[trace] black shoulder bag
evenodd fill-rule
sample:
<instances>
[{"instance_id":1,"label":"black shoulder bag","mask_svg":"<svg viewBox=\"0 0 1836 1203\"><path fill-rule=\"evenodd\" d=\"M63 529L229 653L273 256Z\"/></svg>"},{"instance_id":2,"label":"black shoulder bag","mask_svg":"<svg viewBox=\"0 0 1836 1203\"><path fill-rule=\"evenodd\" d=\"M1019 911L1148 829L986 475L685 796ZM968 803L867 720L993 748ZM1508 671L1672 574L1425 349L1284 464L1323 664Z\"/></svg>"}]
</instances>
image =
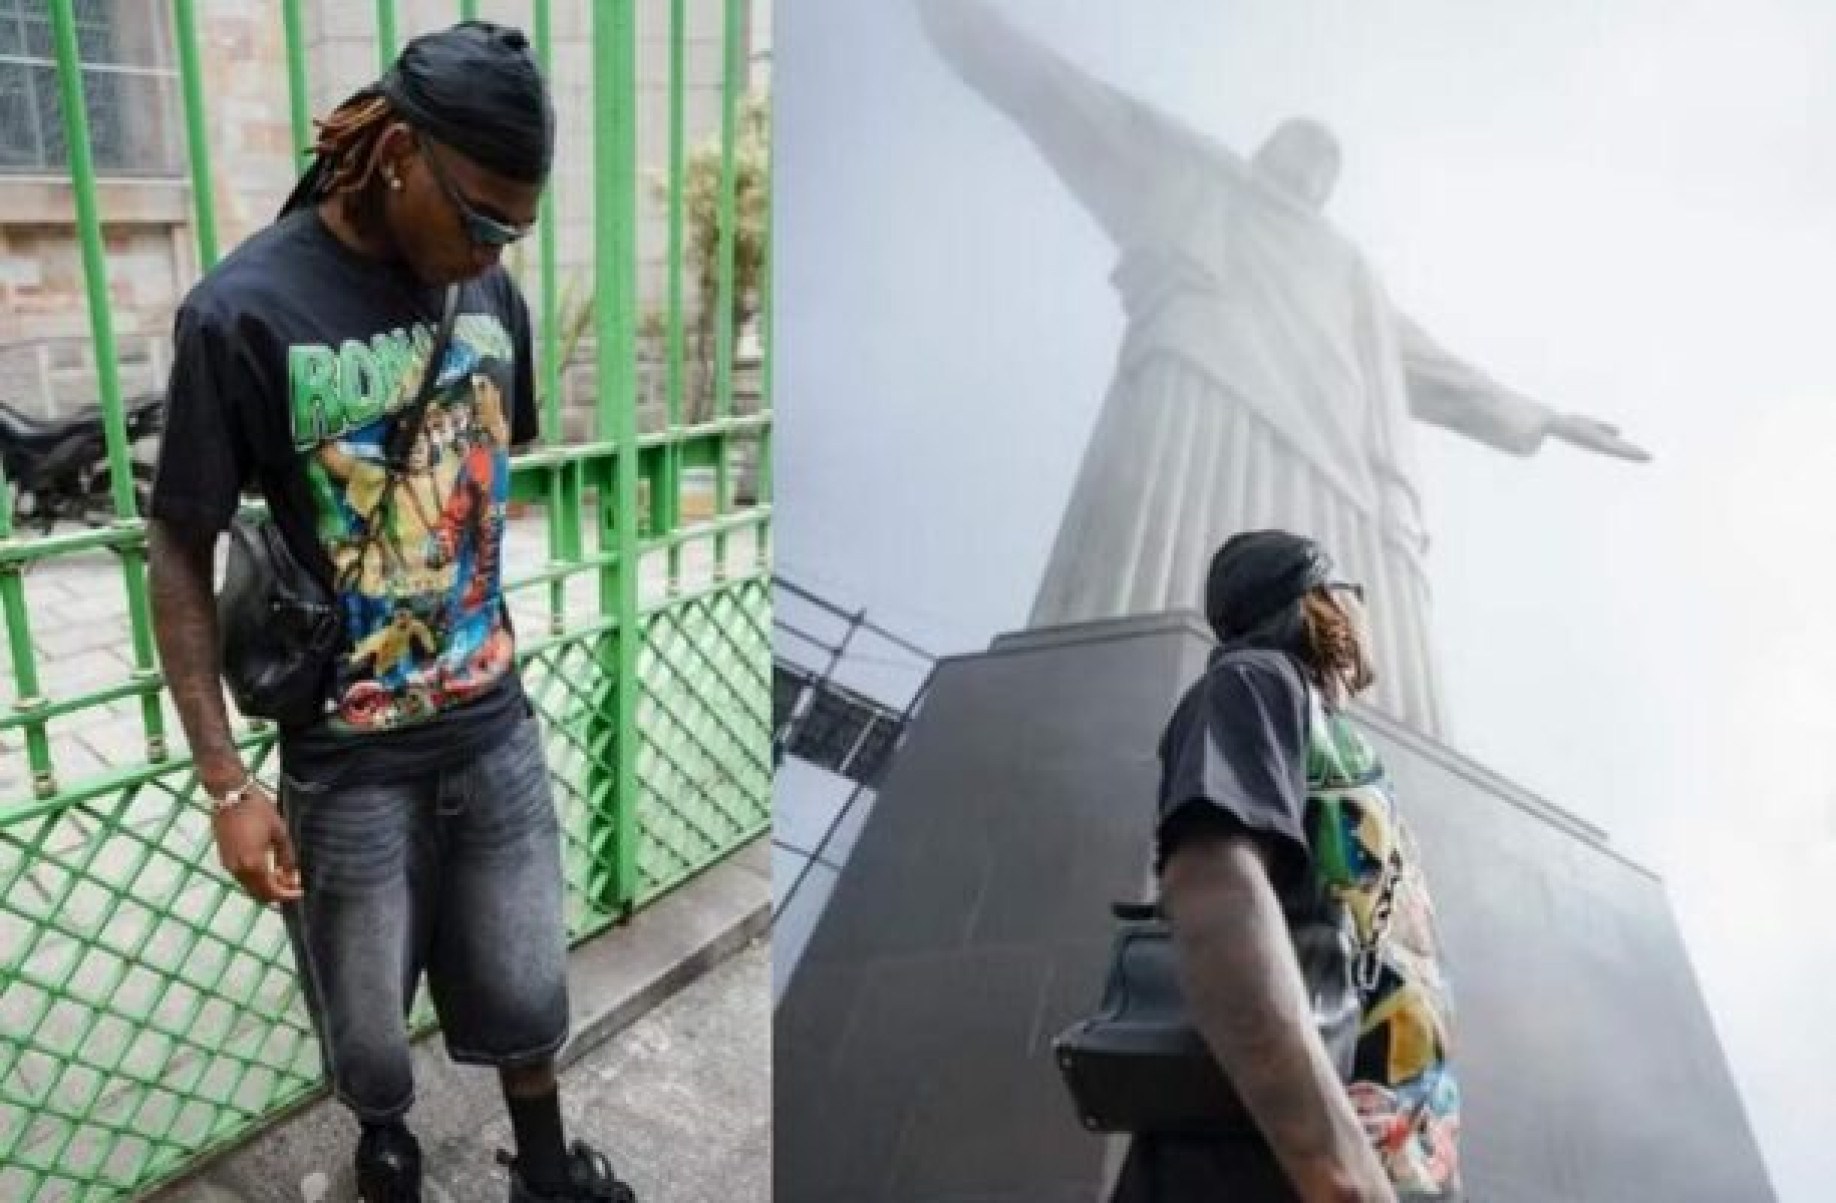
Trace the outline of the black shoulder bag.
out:
<instances>
[{"instance_id":1,"label":"black shoulder bag","mask_svg":"<svg viewBox=\"0 0 1836 1203\"><path fill-rule=\"evenodd\" d=\"M1121 923L1114 941L1107 980L1096 1012L1065 1030L1054 1041L1055 1057L1083 1125L1092 1131L1152 1135L1242 1135L1256 1132L1254 1121L1192 1021L1180 983L1171 926L1155 903L1114 904L1112 910ZM1364 1000L1356 978L1351 938L1334 922L1323 916L1288 927L1319 1033L1344 1082L1350 1080ZM1310 696L1310 724L1318 712Z\"/></svg>"},{"instance_id":2,"label":"black shoulder bag","mask_svg":"<svg viewBox=\"0 0 1836 1203\"><path fill-rule=\"evenodd\" d=\"M454 284L446 289L442 315L416 395L396 417L383 443L390 476L372 512L358 553L334 587L332 568L321 547L312 546L313 564L302 563L272 520L252 520L238 514L231 525L224 583L216 599L223 677L239 709L246 715L271 720L285 728L307 726L322 718L336 656L345 636L337 596L361 567L384 519L403 464L421 428L456 321L460 287Z\"/></svg>"},{"instance_id":3,"label":"black shoulder bag","mask_svg":"<svg viewBox=\"0 0 1836 1203\"><path fill-rule=\"evenodd\" d=\"M1179 1135L1245 1134L1255 1131L1255 1123L1190 1018L1179 980L1171 927L1154 904L1115 904L1113 910L1121 924L1114 942L1109 973L1097 1012L1061 1033L1053 1045L1058 1063L1083 1125L1091 1131ZM1360 1000L1338 926L1321 922L1290 928L1319 1033L1344 1082L1350 1076L1361 1015Z\"/></svg>"}]
</instances>

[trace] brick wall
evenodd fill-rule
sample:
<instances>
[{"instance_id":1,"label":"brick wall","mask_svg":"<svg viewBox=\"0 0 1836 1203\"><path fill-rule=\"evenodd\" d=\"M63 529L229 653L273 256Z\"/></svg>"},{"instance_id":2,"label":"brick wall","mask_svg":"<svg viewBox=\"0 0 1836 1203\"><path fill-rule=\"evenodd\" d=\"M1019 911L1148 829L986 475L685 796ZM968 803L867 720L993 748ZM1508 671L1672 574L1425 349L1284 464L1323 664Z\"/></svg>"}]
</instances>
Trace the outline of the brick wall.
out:
<instances>
[{"instance_id":1,"label":"brick wall","mask_svg":"<svg viewBox=\"0 0 1836 1203\"><path fill-rule=\"evenodd\" d=\"M63 178L0 177L0 398L31 409L61 408L94 396L93 365L69 367L88 356L88 321L70 185ZM200 0L198 14L220 251L225 252L268 221L293 182L283 28L273 0ZM107 233L110 293L123 354L136 365L162 362L154 343L167 336L173 311L197 273L189 180L105 181L99 201ZM590 276L593 241L590 0L557 0L552 4L555 60L553 78L559 137L554 182L560 281L582 291ZM311 112L321 114L377 74L374 0L321 0L304 6ZM668 0L640 0L638 15L640 88L638 149L641 169L660 172L667 163ZM691 0L688 16L686 123L691 144L717 131L720 114L720 5L712 0ZM641 305L659 307L665 295L665 216L644 189L638 225ZM398 37L406 38L457 19L455 0L401 0L397 20ZM524 0L480 3L481 16L528 26L530 7ZM49 345L59 366L50 376L55 397L22 396L20 390L39 390ZM539 258L532 244L522 263L525 285L534 297ZM758 3L748 17L754 43L769 37Z\"/></svg>"}]
</instances>

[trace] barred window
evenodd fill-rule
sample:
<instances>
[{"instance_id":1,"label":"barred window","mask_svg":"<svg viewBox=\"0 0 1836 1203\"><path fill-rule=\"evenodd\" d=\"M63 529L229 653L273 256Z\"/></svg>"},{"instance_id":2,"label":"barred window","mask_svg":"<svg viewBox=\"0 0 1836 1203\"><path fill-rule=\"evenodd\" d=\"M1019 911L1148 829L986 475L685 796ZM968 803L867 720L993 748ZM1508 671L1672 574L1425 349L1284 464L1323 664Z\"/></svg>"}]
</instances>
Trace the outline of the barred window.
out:
<instances>
[{"instance_id":1,"label":"barred window","mask_svg":"<svg viewBox=\"0 0 1836 1203\"><path fill-rule=\"evenodd\" d=\"M173 66L169 6L159 0L76 0L74 5L81 72L93 158L99 174L141 176L177 175L183 171L177 73ZM68 163L49 0L0 0L0 172L27 173L63 172Z\"/></svg>"}]
</instances>

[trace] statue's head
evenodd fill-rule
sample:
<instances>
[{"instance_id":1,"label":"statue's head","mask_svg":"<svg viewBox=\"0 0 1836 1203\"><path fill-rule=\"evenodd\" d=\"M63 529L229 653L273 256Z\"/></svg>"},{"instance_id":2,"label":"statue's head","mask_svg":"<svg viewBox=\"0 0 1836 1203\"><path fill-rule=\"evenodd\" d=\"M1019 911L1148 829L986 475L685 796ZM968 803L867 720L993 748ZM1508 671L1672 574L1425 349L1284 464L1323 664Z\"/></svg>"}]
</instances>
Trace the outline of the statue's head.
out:
<instances>
[{"instance_id":1,"label":"statue's head","mask_svg":"<svg viewBox=\"0 0 1836 1203\"><path fill-rule=\"evenodd\" d=\"M1308 118L1291 118L1281 123L1254 154L1253 163L1256 170L1280 189L1311 208L1323 209L1336 185L1341 165L1341 150L1336 136L1321 122Z\"/></svg>"},{"instance_id":2,"label":"statue's head","mask_svg":"<svg viewBox=\"0 0 1836 1203\"><path fill-rule=\"evenodd\" d=\"M1291 653L1308 666L1317 682L1337 699L1358 694L1376 681L1371 659L1372 639L1361 586L1341 580L1328 553L1314 540L1277 529L1235 533L1215 553L1206 578L1205 613L1216 635L1226 645L1275 648Z\"/></svg>"}]
</instances>

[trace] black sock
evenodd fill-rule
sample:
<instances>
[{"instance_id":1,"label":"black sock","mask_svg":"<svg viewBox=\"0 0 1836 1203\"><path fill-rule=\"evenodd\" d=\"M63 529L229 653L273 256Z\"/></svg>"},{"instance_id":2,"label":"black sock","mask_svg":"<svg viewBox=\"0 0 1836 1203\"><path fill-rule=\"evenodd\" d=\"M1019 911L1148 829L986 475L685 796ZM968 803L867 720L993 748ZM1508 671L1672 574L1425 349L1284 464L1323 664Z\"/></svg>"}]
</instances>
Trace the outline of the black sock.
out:
<instances>
[{"instance_id":1,"label":"black sock","mask_svg":"<svg viewBox=\"0 0 1836 1203\"><path fill-rule=\"evenodd\" d=\"M506 1094L506 1101L516 1140L518 1169L525 1183L539 1193L550 1193L569 1185L567 1151L565 1147L558 1091L552 1090L534 1097L517 1097Z\"/></svg>"},{"instance_id":2,"label":"black sock","mask_svg":"<svg viewBox=\"0 0 1836 1203\"><path fill-rule=\"evenodd\" d=\"M408 1135L409 1131L403 1117L396 1117L383 1121L359 1120L361 1135L368 1135L374 1133L387 1132Z\"/></svg>"}]
</instances>

